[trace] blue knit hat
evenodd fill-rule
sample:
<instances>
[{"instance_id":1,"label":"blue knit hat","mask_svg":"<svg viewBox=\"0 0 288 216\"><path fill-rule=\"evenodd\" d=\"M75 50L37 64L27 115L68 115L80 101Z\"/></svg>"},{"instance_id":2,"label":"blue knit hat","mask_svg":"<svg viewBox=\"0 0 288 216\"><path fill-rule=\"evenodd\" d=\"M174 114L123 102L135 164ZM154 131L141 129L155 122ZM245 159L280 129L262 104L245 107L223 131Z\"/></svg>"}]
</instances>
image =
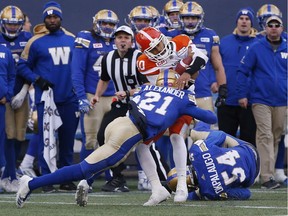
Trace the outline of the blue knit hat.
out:
<instances>
[{"instance_id":1,"label":"blue knit hat","mask_svg":"<svg viewBox=\"0 0 288 216\"><path fill-rule=\"evenodd\" d=\"M251 26L253 26L254 18L254 12L252 8L248 7L247 8L243 8L238 11L236 18L236 24L238 20L241 15L245 15L248 16L251 22Z\"/></svg>"},{"instance_id":2,"label":"blue knit hat","mask_svg":"<svg viewBox=\"0 0 288 216\"><path fill-rule=\"evenodd\" d=\"M53 14L56 15L62 20L62 12L60 4L56 2L52 1L49 2L48 2L44 5L43 14L43 19L44 21L46 17Z\"/></svg>"}]
</instances>

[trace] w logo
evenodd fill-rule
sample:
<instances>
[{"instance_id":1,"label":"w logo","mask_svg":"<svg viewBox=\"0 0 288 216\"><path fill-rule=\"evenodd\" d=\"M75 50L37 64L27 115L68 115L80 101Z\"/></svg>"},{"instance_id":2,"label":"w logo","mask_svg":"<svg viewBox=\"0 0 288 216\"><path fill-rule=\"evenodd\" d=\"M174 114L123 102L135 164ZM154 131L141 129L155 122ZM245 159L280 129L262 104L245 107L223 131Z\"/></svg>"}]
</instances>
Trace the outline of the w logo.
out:
<instances>
[{"instance_id":1,"label":"w logo","mask_svg":"<svg viewBox=\"0 0 288 216\"><path fill-rule=\"evenodd\" d=\"M281 54L281 58L283 59L287 59L288 53L283 52L279 53Z\"/></svg>"},{"instance_id":2,"label":"w logo","mask_svg":"<svg viewBox=\"0 0 288 216\"><path fill-rule=\"evenodd\" d=\"M48 15L52 15L53 14L53 10L48 10L47 13Z\"/></svg>"},{"instance_id":3,"label":"w logo","mask_svg":"<svg viewBox=\"0 0 288 216\"><path fill-rule=\"evenodd\" d=\"M51 54L52 60L53 58L54 65L59 65L60 63L60 59L62 62L62 64L68 64L70 53L70 47L58 47L54 48L50 48L48 49L50 54Z\"/></svg>"}]
</instances>

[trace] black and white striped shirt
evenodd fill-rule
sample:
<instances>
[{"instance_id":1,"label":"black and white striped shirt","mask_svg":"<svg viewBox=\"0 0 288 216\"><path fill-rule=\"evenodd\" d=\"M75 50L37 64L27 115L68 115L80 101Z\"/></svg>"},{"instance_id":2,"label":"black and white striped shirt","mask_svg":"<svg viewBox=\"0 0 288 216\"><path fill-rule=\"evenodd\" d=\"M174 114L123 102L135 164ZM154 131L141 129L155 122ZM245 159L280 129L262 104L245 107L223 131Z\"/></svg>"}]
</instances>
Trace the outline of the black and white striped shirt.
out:
<instances>
[{"instance_id":1,"label":"black and white striped shirt","mask_svg":"<svg viewBox=\"0 0 288 216\"><path fill-rule=\"evenodd\" d=\"M101 64L101 80L106 81L112 80L116 91L124 91L134 89L138 87L144 83L148 83L149 82L146 77L139 72L136 65L136 59L142 54L139 50L130 48L123 58L120 57L117 50L111 51L105 55L103 57Z\"/></svg>"}]
</instances>

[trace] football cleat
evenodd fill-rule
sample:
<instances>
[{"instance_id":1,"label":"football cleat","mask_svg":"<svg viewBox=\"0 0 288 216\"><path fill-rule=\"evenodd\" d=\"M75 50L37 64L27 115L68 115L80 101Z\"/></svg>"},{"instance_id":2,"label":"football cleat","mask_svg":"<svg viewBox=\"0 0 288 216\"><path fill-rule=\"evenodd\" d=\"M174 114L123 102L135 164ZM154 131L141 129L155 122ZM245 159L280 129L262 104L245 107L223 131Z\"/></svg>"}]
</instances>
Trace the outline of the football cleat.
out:
<instances>
[{"instance_id":1,"label":"football cleat","mask_svg":"<svg viewBox=\"0 0 288 216\"><path fill-rule=\"evenodd\" d=\"M88 199L88 193L90 188L86 180L81 180L77 186L77 189L75 195L75 200L77 205L84 207L87 205Z\"/></svg>"},{"instance_id":2,"label":"football cleat","mask_svg":"<svg viewBox=\"0 0 288 216\"><path fill-rule=\"evenodd\" d=\"M188 190L185 184L185 187L181 188L183 189L179 189L177 188L174 198L174 202L177 203L186 202L186 201L188 197Z\"/></svg>"},{"instance_id":3,"label":"football cleat","mask_svg":"<svg viewBox=\"0 0 288 216\"><path fill-rule=\"evenodd\" d=\"M30 177L25 175L21 177L19 181L19 189L16 195L16 205L18 208L22 208L24 206L25 202L29 196L31 192L29 188L28 183L33 179Z\"/></svg>"},{"instance_id":4,"label":"football cleat","mask_svg":"<svg viewBox=\"0 0 288 216\"><path fill-rule=\"evenodd\" d=\"M147 202L142 205L144 206L155 206L165 201L171 197L170 193L168 192L166 188L162 186L160 189L154 192L152 192L152 194Z\"/></svg>"},{"instance_id":5,"label":"football cleat","mask_svg":"<svg viewBox=\"0 0 288 216\"><path fill-rule=\"evenodd\" d=\"M138 183L138 190L143 191L151 191L151 185L148 179L146 178L139 178Z\"/></svg>"},{"instance_id":6,"label":"football cleat","mask_svg":"<svg viewBox=\"0 0 288 216\"><path fill-rule=\"evenodd\" d=\"M9 178L4 178L3 180L2 178L1 185L2 183L2 187L6 192L10 193L14 192L14 193L18 191L19 187L19 183L18 179L15 179L12 181L11 182Z\"/></svg>"}]
</instances>

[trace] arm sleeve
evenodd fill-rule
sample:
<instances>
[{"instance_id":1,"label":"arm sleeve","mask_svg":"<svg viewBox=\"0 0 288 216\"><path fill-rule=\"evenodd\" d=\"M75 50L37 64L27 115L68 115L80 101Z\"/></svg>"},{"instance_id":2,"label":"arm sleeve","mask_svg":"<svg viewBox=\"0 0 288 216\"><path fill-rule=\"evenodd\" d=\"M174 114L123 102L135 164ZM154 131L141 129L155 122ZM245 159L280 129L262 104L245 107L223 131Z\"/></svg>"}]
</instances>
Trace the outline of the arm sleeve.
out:
<instances>
[{"instance_id":1,"label":"arm sleeve","mask_svg":"<svg viewBox=\"0 0 288 216\"><path fill-rule=\"evenodd\" d=\"M79 48L75 47L73 51L72 59L71 63L72 79L73 86L77 95L78 99L86 99L85 87L84 85L86 66L86 62L88 50L87 48Z\"/></svg>"},{"instance_id":2,"label":"arm sleeve","mask_svg":"<svg viewBox=\"0 0 288 216\"><path fill-rule=\"evenodd\" d=\"M32 71L33 67L34 58L35 54L35 50L33 48L33 44L29 43L31 42L29 40L22 53L18 63L17 66L17 74L19 75L28 81L32 83L34 83L38 75L36 74Z\"/></svg>"},{"instance_id":3,"label":"arm sleeve","mask_svg":"<svg viewBox=\"0 0 288 216\"><path fill-rule=\"evenodd\" d=\"M252 72L252 69L256 59L256 56L255 56L253 47L250 47L243 58L242 59L239 66L237 70L236 86L236 90L237 98L239 99L243 98L247 98L248 90L249 92L249 87L247 86L249 77Z\"/></svg>"}]
</instances>

